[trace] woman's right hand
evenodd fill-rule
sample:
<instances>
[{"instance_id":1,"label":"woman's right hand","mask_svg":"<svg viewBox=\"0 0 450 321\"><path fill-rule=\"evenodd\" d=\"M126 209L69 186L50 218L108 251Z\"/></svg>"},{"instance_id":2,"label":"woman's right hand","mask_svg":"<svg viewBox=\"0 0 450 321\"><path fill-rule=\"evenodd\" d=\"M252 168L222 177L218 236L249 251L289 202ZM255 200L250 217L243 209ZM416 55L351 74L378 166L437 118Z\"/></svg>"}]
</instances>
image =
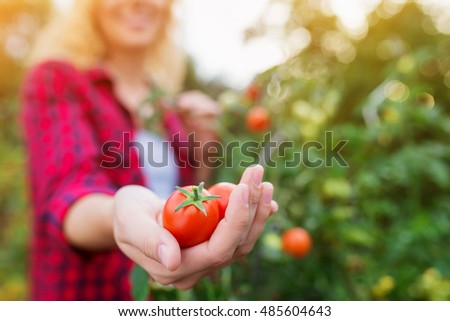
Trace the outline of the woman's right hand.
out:
<instances>
[{"instance_id":1,"label":"woman's right hand","mask_svg":"<svg viewBox=\"0 0 450 321\"><path fill-rule=\"evenodd\" d=\"M235 261L250 252L263 230L267 218L277 210L277 204L272 200L273 192L273 185L266 182L262 183L263 169L260 165L246 169L239 184L231 194L229 203L224 219L220 221L210 240L190 248L180 249L176 240L162 225L162 210L164 202L148 189L140 186L127 186L120 189L115 195L114 236L119 247L127 256L146 270L154 280L165 285L171 284L179 289L187 289L193 287L202 277Z\"/></svg>"}]
</instances>

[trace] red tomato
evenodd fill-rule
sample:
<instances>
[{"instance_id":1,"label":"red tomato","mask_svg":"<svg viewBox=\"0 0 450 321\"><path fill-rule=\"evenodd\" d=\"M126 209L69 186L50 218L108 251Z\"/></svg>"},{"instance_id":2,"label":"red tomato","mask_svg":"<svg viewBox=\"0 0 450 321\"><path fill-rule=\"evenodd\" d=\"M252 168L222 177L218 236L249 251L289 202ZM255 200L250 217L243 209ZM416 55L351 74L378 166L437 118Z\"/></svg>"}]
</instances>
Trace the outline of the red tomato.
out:
<instances>
[{"instance_id":1,"label":"red tomato","mask_svg":"<svg viewBox=\"0 0 450 321\"><path fill-rule=\"evenodd\" d=\"M170 195L164 206L162 216L163 225L177 240L181 248L187 248L201 243L208 240L213 233L219 221L219 212L216 197L211 195L207 190L203 189L203 182L198 186L188 186L181 188L177 187L177 190Z\"/></svg>"},{"instance_id":2,"label":"red tomato","mask_svg":"<svg viewBox=\"0 0 450 321\"><path fill-rule=\"evenodd\" d=\"M231 193L236 186L235 184L226 182L222 182L214 185L207 189L213 195L217 195L221 197L216 200L218 204L219 210L219 221L224 218L227 206L229 201L229 197Z\"/></svg>"},{"instance_id":3,"label":"red tomato","mask_svg":"<svg viewBox=\"0 0 450 321\"><path fill-rule=\"evenodd\" d=\"M287 230L282 235L282 248L284 252L289 254L296 258L300 258L306 256L310 251L312 247L312 240L310 234L304 229L299 227L295 227Z\"/></svg>"},{"instance_id":4,"label":"red tomato","mask_svg":"<svg viewBox=\"0 0 450 321\"><path fill-rule=\"evenodd\" d=\"M250 87L249 85L245 91L245 96L252 102L256 102L261 98L262 94L261 87L256 84L251 84Z\"/></svg>"},{"instance_id":5,"label":"red tomato","mask_svg":"<svg viewBox=\"0 0 450 321\"><path fill-rule=\"evenodd\" d=\"M262 132L270 127L270 115L268 111L263 107L259 106L251 108L247 115L246 120L246 124L249 131L254 132Z\"/></svg>"}]
</instances>

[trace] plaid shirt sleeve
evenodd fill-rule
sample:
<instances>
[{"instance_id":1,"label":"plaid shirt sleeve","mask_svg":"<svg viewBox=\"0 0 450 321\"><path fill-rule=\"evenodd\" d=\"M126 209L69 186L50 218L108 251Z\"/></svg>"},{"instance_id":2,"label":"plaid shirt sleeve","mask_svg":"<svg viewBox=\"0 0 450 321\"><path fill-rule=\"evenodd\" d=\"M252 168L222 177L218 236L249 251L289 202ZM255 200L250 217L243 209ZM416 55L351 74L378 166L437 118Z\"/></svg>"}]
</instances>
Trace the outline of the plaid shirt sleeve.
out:
<instances>
[{"instance_id":1,"label":"plaid shirt sleeve","mask_svg":"<svg viewBox=\"0 0 450 321\"><path fill-rule=\"evenodd\" d=\"M50 224L49 231L55 234L60 240L65 241L62 232L62 222L70 206L82 196L93 193L100 193L113 194L116 188L112 185L107 175L99 167L99 150L97 139L84 109L83 93L82 88L73 77L74 73L69 64L50 63L41 65L30 73L24 86L23 101L23 122L28 153L33 199L37 212L49 216L44 219Z\"/></svg>"},{"instance_id":2,"label":"plaid shirt sleeve","mask_svg":"<svg viewBox=\"0 0 450 321\"><path fill-rule=\"evenodd\" d=\"M33 210L33 224L31 248L31 298L37 300L130 300L129 274L132 263L118 248L108 251L89 253L72 248L65 239L62 226L65 216L72 204L85 195L96 193L112 195L120 187L131 184L144 185L143 175L138 165L138 154L131 150L131 167L103 168L99 165L104 157L101 150L102 143L111 140L120 141L124 133L133 133L132 123L113 93L108 79L100 72L81 72L68 63L57 61L49 61L34 67L27 76L23 85L22 96L22 122L26 144ZM174 116L169 119L167 124L170 134L180 133L184 140L185 135L179 119ZM180 178L182 185L192 181L193 170L190 166L180 167ZM187 159L186 153L176 149L180 161ZM123 149L123 157L127 156Z\"/></svg>"}]
</instances>

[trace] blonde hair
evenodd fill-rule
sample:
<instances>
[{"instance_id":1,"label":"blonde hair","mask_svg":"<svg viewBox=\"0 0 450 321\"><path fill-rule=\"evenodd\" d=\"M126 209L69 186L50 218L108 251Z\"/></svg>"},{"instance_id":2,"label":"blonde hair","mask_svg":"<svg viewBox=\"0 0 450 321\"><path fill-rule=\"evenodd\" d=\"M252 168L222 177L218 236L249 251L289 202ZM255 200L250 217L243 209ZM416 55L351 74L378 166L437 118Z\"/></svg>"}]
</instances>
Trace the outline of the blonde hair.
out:
<instances>
[{"instance_id":1,"label":"blonde hair","mask_svg":"<svg viewBox=\"0 0 450 321\"><path fill-rule=\"evenodd\" d=\"M35 46L29 58L29 64L33 65L49 59L56 59L68 61L80 69L92 68L106 56L106 45L102 35L96 24L94 12L97 0L75 0L73 8L67 15L56 15L42 31L37 39ZM159 86L169 92L174 93L180 90L183 82L186 70L185 57L183 53L174 42L172 31L174 24L173 14L171 8L174 0L167 0L169 9L166 18L165 25L162 32L149 50L146 68L149 77Z\"/></svg>"}]
</instances>

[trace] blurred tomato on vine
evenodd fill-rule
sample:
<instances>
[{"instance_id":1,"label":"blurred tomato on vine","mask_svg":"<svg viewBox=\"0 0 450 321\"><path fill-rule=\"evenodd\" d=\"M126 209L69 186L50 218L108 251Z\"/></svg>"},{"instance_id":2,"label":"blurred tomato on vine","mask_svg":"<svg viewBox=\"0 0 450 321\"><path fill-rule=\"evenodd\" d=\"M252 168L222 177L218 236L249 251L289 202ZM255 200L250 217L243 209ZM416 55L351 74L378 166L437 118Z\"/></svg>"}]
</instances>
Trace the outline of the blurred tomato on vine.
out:
<instances>
[{"instance_id":1,"label":"blurred tomato on vine","mask_svg":"<svg viewBox=\"0 0 450 321\"><path fill-rule=\"evenodd\" d=\"M247 128L250 132L257 133L263 132L263 131L267 130L270 126L270 115L267 109L261 106L257 106L252 108L251 108L247 114L246 118L246 122Z\"/></svg>"},{"instance_id":2,"label":"blurred tomato on vine","mask_svg":"<svg viewBox=\"0 0 450 321\"><path fill-rule=\"evenodd\" d=\"M284 232L281 237L282 244L282 248L284 252L296 258L301 258L307 255L310 251L312 247L312 239L308 231L300 227L295 227L290 229L289 229Z\"/></svg>"},{"instance_id":3,"label":"blurred tomato on vine","mask_svg":"<svg viewBox=\"0 0 450 321\"><path fill-rule=\"evenodd\" d=\"M256 84L250 84L246 89L244 95L250 102L254 103L260 100L262 96L262 90L260 86Z\"/></svg>"}]
</instances>

